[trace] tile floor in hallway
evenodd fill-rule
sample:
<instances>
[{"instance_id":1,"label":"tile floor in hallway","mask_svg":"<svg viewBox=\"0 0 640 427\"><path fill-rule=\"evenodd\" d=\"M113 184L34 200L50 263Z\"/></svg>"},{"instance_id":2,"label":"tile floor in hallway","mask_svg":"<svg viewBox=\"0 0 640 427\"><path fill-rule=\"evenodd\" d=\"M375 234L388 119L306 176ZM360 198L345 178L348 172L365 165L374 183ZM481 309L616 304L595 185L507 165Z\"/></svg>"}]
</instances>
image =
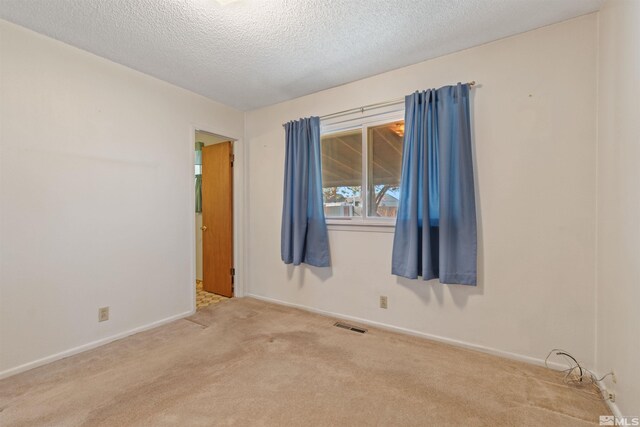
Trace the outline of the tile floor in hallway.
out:
<instances>
[{"instance_id":1,"label":"tile floor in hallway","mask_svg":"<svg viewBox=\"0 0 640 427\"><path fill-rule=\"evenodd\" d=\"M229 299L223 296L208 292L203 289L203 282L197 279L196 284L196 308L199 309Z\"/></svg>"}]
</instances>

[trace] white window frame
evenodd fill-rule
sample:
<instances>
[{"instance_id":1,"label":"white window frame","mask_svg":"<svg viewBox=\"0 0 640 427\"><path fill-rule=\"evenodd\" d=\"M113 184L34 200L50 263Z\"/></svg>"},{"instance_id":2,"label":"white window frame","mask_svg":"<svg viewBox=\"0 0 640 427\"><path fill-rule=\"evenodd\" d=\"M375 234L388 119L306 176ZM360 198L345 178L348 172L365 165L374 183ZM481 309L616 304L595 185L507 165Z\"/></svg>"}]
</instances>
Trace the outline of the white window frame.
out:
<instances>
[{"instance_id":1,"label":"white window frame","mask_svg":"<svg viewBox=\"0 0 640 427\"><path fill-rule=\"evenodd\" d=\"M386 124L406 119L404 118L404 109L401 110L344 120L334 123L327 123L321 122L321 137L341 132L360 129L362 136L362 176L361 201L363 208L363 215L352 217L325 217L327 225L334 226L372 226L378 228L387 228L390 230L384 230L391 232L396 222L396 218L385 218L373 216L369 216L368 207L368 180L369 176L368 169L368 128Z\"/></svg>"}]
</instances>

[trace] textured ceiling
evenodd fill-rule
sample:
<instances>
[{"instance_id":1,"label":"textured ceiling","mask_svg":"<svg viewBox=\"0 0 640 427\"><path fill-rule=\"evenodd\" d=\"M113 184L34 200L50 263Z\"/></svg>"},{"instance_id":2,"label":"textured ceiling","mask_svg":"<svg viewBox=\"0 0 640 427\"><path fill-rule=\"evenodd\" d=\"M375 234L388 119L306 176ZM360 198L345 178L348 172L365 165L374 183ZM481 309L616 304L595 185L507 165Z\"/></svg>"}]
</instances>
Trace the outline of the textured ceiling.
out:
<instances>
[{"instance_id":1,"label":"textured ceiling","mask_svg":"<svg viewBox=\"0 0 640 427\"><path fill-rule=\"evenodd\" d=\"M0 0L0 17L239 109L248 110L304 95L473 46L598 10L604 0L241 0L222 6L217 0Z\"/></svg>"}]
</instances>

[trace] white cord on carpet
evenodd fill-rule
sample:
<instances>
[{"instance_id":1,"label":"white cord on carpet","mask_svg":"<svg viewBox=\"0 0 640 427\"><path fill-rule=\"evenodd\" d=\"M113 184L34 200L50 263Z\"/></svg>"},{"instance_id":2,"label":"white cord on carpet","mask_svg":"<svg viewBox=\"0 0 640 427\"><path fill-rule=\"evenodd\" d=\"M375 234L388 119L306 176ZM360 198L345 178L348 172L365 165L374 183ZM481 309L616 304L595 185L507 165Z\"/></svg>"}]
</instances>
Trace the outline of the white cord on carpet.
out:
<instances>
[{"instance_id":1,"label":"white cord on carpet","mask_svg":"<svg viewBox=\"0 0 640 427\"><path fill-rule=\"evenodd\" d=\"M552 349L545 359L545 366L549 369L548 360L554 356L563 358L567 365L567 369L560 371L565 374L563 380L565 384L590 396L596 397L600 400L604 399L597 384L597 383L607 377L614 374L610 372L599 378L591 371L580 364L577 359L567 352L561 349ZM590 387L592 391L585 390ZM595 391L593 389L595 385Z\"/></svg>"}]
</instances>

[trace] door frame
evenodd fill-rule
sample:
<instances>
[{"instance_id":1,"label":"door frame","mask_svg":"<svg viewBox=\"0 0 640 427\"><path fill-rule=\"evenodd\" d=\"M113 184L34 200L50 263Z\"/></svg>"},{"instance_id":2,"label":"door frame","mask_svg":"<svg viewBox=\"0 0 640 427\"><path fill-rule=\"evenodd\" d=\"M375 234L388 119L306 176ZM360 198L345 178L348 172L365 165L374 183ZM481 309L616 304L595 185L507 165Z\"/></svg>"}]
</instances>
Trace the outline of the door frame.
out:
<instances>
[{"instance_id":1,"label":"door frame","mask_svg":"<svg viewBox=\"0 0 640 427\"><path fill-rule=\"evenodd\" d=\"M234 156L233 175L233 255L235 272L234 287L234 297L243 297L245 293L245 266L244 253L245 249L244 238L244 197L245 193L244 166L244 145L240 137L217 129L213 126L202 124L195 124L191 123L188 141L189 157L189 185L186 190L188 194L189 224L188 228L190 236L190 275L189 286L193 313L196 309L196 291L195 287L196 281L196 235L194 174L196 131L203 131L230 140L232 144L232 152Z\"/></svg>"}]
</instances>

